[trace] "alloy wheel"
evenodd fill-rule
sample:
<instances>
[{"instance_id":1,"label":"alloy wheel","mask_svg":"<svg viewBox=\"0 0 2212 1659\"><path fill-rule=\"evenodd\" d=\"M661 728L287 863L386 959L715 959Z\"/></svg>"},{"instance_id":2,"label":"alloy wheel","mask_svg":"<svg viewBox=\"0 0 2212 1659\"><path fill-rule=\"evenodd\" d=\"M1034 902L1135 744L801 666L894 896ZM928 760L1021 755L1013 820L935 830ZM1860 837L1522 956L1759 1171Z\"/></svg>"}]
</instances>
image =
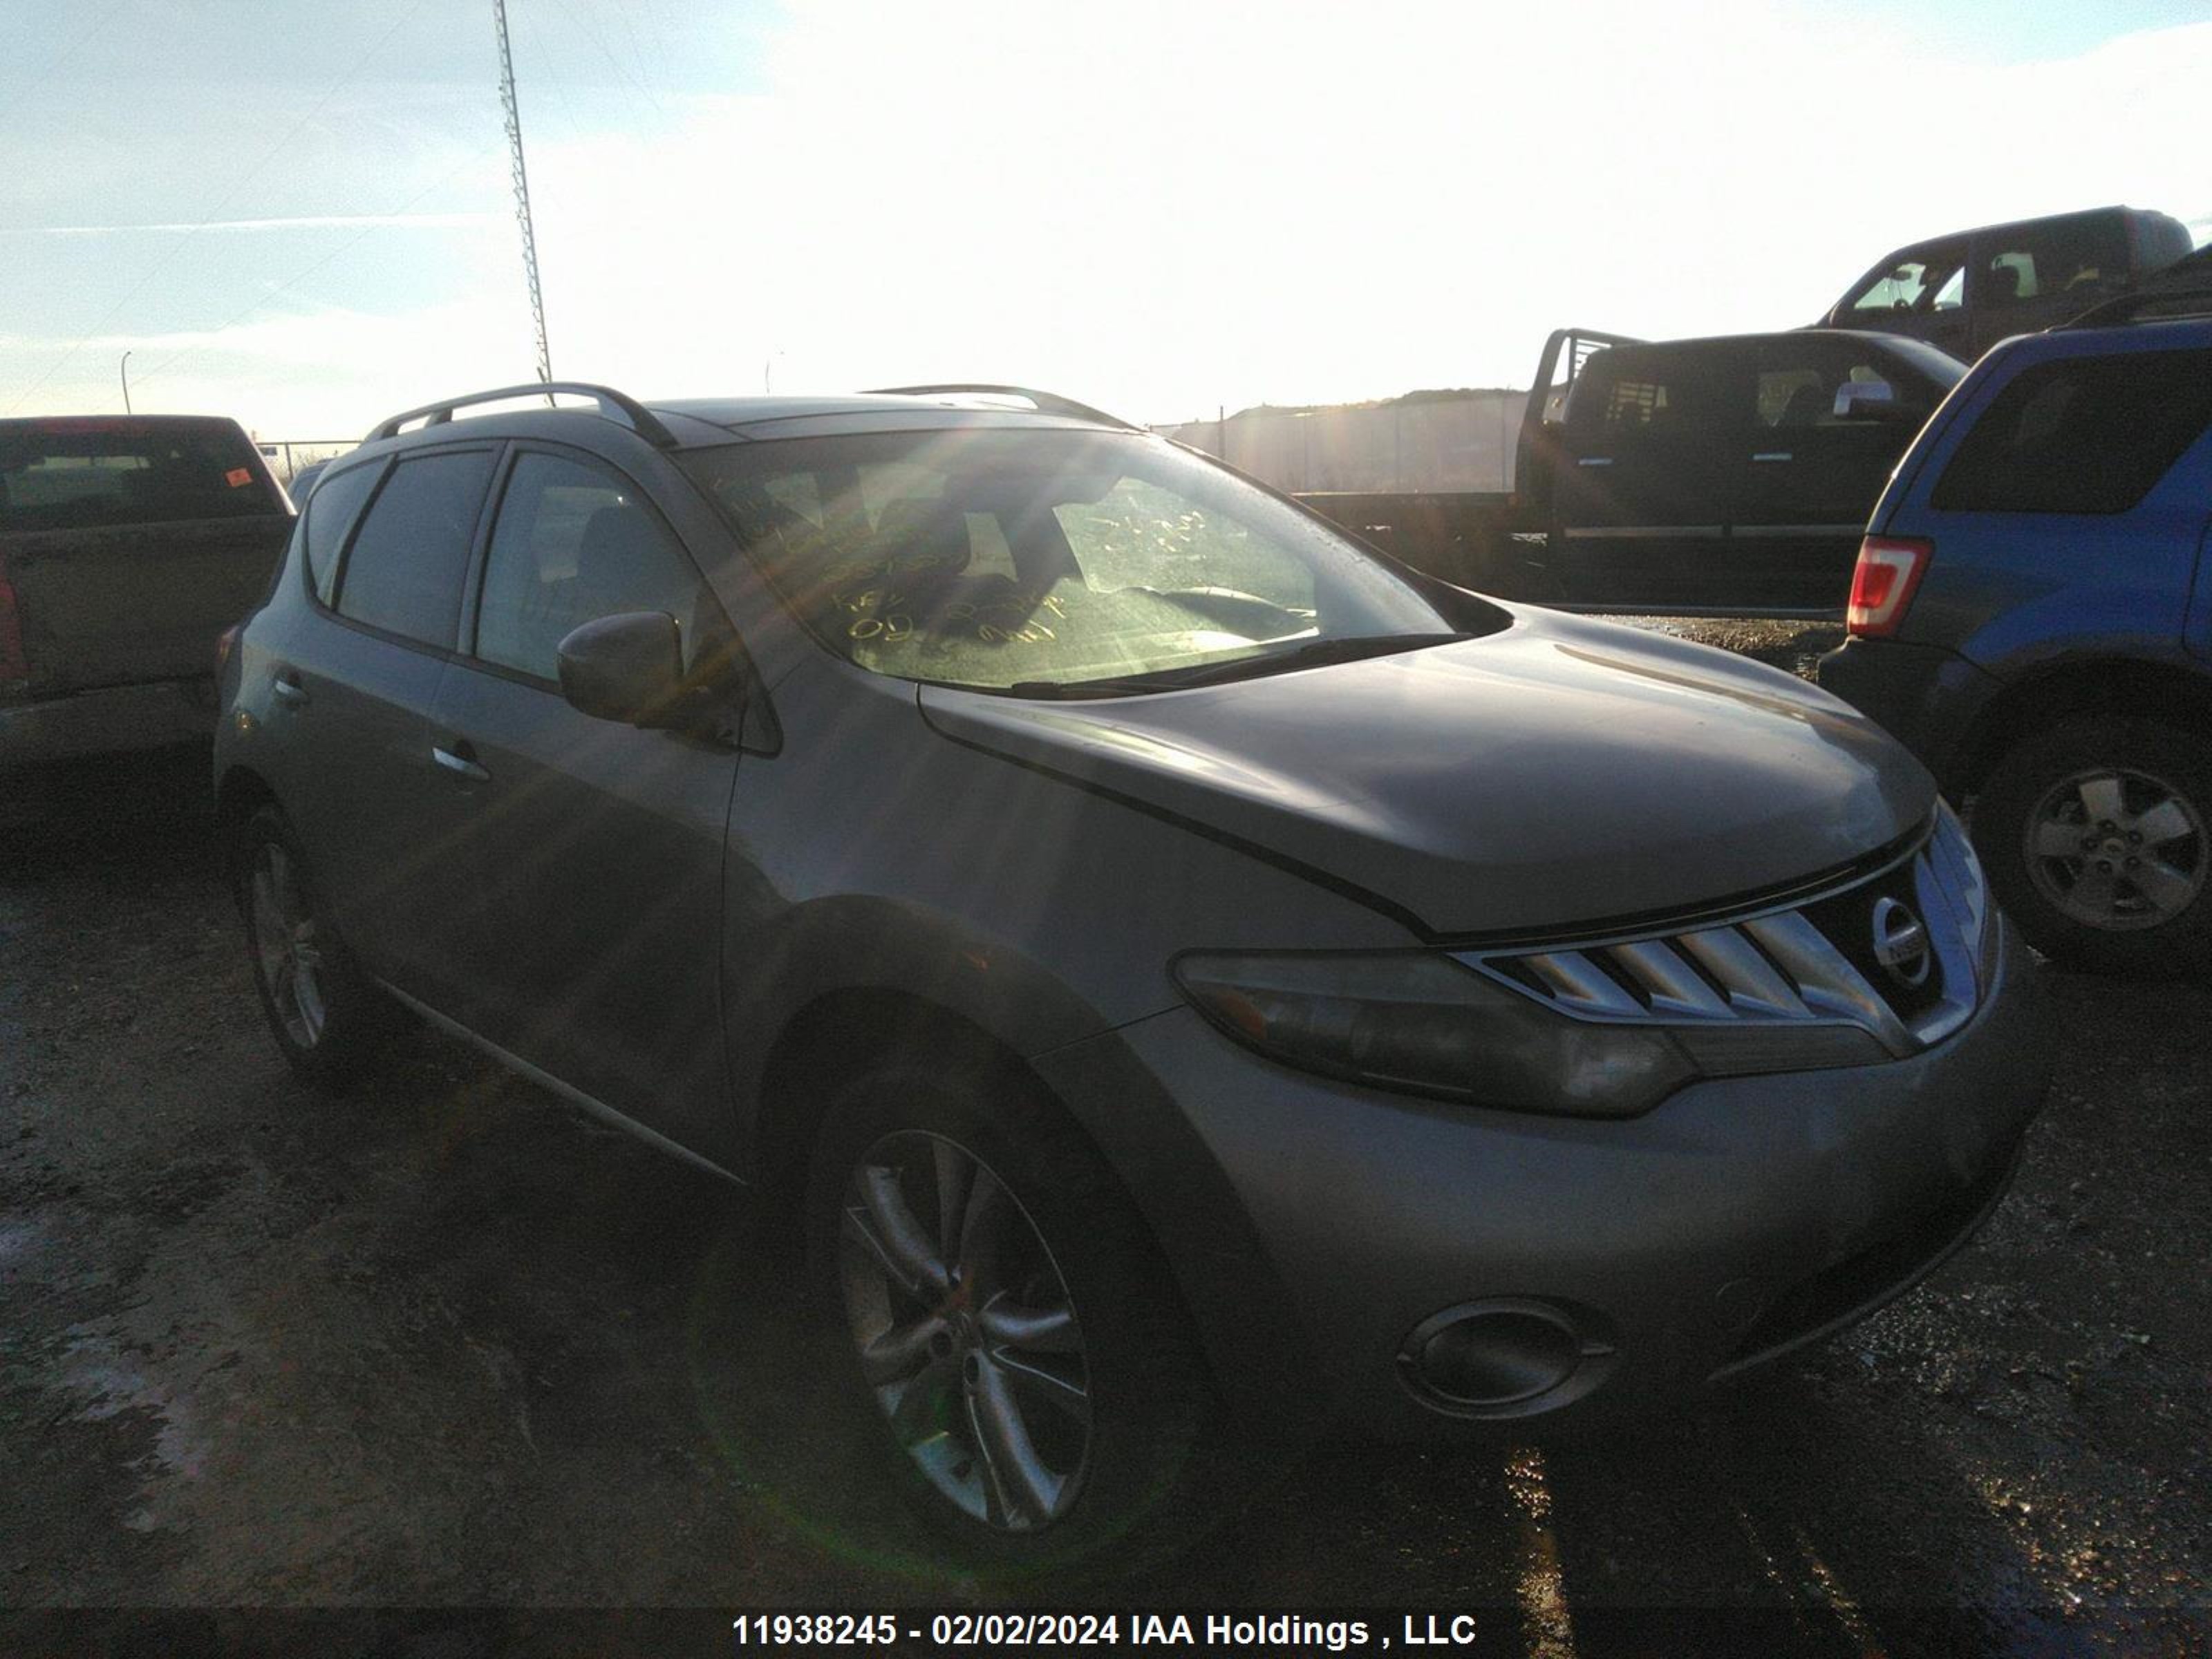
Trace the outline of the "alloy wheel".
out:
<instances>
[{"instance_id":1,"label":"alloy wheel","mask_svg":"<svg viewBox=\"0 0 2212 1659\"><path fill-rule=\"evenodd\" d=\"M2204 819L2187 797L2155 775L2130 769L2109 768L2069 775L2046 790L2026 821L2024 853L2028 872L2038 891L2066 917L2091 927L2110 930L2140 930L2174 920L2197 901L2206 880L2207 840Z\"/></svg>"},{"instance_id":2,"label":"alloy wheel","mask_svg":"<svg viewBox=\"0 0 2212 1659\"><path fill-rule=\"evenodd\" d=\"M249 879L249 908L258 963L274 1009L287 1036L301 1050L312 1050L320 1040L328 1019L323 981L323 958L317 927L289 852L275 841L265 841L258 847Z\"/></svg>"},{"instance_id":3,"label":"alloy wheel","mask_svg":"<svg viewBox=\"0 0 2212 1659\"><path fill-rule=\"evenodd\" d=\"M864 1377L900 1444L935 1491L969 1517L1003 1532L1032 1532L1064 1516L1080 1492L1092 1441L1091 1397L1082 1330L1063 1277L1038 1229L1001 1179L971 1152L943 1135L902 1130L877 1140L850 1173L843 1198L838 1262L845 1311Z\"/></svg>"}]
</instances>

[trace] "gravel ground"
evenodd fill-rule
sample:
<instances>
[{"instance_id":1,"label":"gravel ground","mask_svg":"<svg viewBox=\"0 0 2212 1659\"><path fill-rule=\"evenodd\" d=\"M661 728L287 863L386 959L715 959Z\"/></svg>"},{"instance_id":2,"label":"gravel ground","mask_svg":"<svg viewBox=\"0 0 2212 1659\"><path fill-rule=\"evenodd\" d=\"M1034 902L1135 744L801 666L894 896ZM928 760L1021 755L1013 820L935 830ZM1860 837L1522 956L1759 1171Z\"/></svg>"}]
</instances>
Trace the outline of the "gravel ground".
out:
<instances>
[{"instance_id":1,"label":"gravel ground","mask_svg":"<svg viewBox=\"0 0 2212 1659\"><path fill-rule=\"evenodd\" d=\"M1842 623L1809 620L1754 618L1729 619L1638 617L1613 619L1716 646L1811 678L1819 656L1841 644L1845 633Z\"/></svg>"},{"instance_id":2,"label":"gravel ground","mask_svg":"<svg viewBox=\"0 0 2212 1659\"><path fill-rule=\"evenodd\" d=\"M68 1608L797 1607L1033 1602L1321 1610L1357 1605L1476 1610L1491 1650L1595 1655L1650 1651L1648 1608L1770 1652L2176 1653L2212 1650L2212 1339L2205 1322L2205 1242L2212 1227L2212 994L2202 984L2128 988L2046 973L2064 1040L2061 1073L2012 1194L1982 1236L1929 1283L1871 1322L1692 1417L1601 1439L1474 1453L1256 1446L1216 1529L1176 1558L1117 1580L989 1586L943 1577L818 1419L781 1262L757 1222L717 1183L583 1120L427 1031L410 1036L370 1087L335 1105L295 1085L261 1027L235 919L216 883L196 760L74 780L0 836L0 1652L85 1647L106 1627L52 1614ZM1793 665L1833 641L1833 627L1654 622Z\"/></svg>"}]
</instances>

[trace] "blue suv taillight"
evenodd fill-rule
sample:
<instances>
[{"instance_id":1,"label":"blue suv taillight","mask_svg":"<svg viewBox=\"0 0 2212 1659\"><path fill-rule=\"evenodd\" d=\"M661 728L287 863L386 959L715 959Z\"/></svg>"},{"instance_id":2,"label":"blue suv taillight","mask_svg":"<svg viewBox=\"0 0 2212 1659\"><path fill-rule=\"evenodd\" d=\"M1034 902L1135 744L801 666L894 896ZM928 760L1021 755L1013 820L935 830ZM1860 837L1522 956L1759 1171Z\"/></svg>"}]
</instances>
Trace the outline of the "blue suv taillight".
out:
<instances>
[{"instance_id":1,"label":"blue suv taillight","mask_svg":"<svg viewBox=\"0 0 2212 1659\"><path fill-rule=\"evenodd\" d=\"M1892 635L1901 623L1933 552L1932 540L1869 536L1863 539L1853 575L1846 617L1848 633L1864 638Z\"/></svg>"}]
</instances>

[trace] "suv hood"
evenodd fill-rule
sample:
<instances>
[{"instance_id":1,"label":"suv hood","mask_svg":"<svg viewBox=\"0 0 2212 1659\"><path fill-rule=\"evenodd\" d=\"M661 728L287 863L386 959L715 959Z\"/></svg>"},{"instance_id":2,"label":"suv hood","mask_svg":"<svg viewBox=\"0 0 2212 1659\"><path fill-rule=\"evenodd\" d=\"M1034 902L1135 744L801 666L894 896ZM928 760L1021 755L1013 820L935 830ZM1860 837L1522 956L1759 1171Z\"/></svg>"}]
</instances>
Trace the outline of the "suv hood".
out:
<instances>
[{"instance_id":1,"label":"suv hood","mask_svg":"<svg viewBox=\"0 0 2212 1659\"><path fill-rule=\"evenodd\" d=\"M1413 652L1146 696L1035 702L926 684L918 689L924 719L946 737L1169 814L1365 891L1436 936L1554 933L1634 916L1695 910L1784 887L1845 865L1905 835L1932 811L1936 789L1925 770L1869 720L1806 682L1719 651L1641 630L1516 608L1511 626L1490 636Z\"/></svg>"}]
</instances>

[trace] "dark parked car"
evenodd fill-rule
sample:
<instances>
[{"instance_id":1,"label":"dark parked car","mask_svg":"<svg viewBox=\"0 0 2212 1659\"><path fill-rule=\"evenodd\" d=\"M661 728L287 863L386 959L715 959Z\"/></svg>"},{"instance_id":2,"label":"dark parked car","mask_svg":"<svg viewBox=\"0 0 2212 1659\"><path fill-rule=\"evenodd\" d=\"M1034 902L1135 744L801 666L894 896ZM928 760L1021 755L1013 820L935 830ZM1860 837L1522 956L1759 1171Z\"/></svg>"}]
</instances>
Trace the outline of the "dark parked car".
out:
<instances>
[{"instance_id":1,"label":"dark parked car","mask_svg":"<svg viewBox=\"0 0 2212 1659\"><path fill-rule=\"evenodd\" d=\"M1619 607L1822 611L1843 605L1865 517L1914 433L1965 372L1963 363L1917 340L1859 333L1795 330L1781 333L1614 346L1590 356L1566 399L1563 421L1545 429L1540 449L1547 454L1549 593L1565 600Z\"/></svg>"},{"instance_id":2,"label":"dark parked car","mask_svg":"<svg viewBox=\"0 0 2212 1659\"><path fill-rule=\"evenodd\" d=\"M1516 487L1512 494L1320 494L1300 499L1414 567L1484 592L1583 611L1654 610L1734 615L1841 613L1864 520L1911 435L1965 371L1964 364L1918 340L1859 333L1804 331L1654 343L1579 329L1554 331L1541 356L1516 446Z\"/></svg>"},{"instance_id":3,"label":"dark parked car","mask_svg":"<svg viewBox=\"0 0 2212 1659\"><path fill-rule=\"evenodd\" d=\"M2192 238L2183 222L2164 213L2115 206L1955 232L1896 250L1859 280L1820 320L1828 327L1870 329L1923 337L1970 362L2004 337L2049 328L2134 288L2155 271L2191 252Z\"/></svg>"},{"instance_id":4,"label":"dark parked car","mask_svg":"<svg viewBox=\"0 0 2212 1659\"><path fill-rule=\"evenodd\" d=\"M1954 798L1973 797L1974 836L2002 903L2038 947L2072 964L2117 971L2162 971L2212 964L2212 591L2206 563L2212 501L2212 273L2199 264L2195 283L2162 282L2102 313L2117 322L2014 339L1982 361L1909 453L1873 517L1854 586L1850 640L1821 664L1820 681L1879 719L1925 760Z\"/></svg>"},{"instance_id":5,"label":"dark parked car","mask_svg":"<svg viewBox=\"0 0 2212 1659\"><path fill-rule=\"evenodd\" d=\"M1966 840L1923 770L1872 725L1802 680L1680 641L1489 601L1410 574L1224 468L1074 404L979 389L642 405L605 388L566 387L597 406L451 417L469 398L391 420L319 483L275 587L229 653L216 774L258 986L277 1047L305 1078L334 1085L371 1055L392 1000L653 1144L798 1206L833 1372L821 1397L883 1438L884 1467L977 1553L1034 1559L1106 1544L1178 1482L1217 1416L1295 1431L1448 1437L1672 1401L1835 1329L1917 1279L1997 1202L2044 1083L2044 1030Z\"/></svg>"},{"instance_id":6,"label":"dark parked car","mask_svg":"<svg viewBox=\"0 0 2212 1659\"><path fill-rule=\"evenodd\" d=\"M287 500L238 422L214 416L46 417L0 421L0 767L206 739L215 718L212 666L217 635L249 610L264 590L293 523Z\"/></svg>"}]
</instances>

